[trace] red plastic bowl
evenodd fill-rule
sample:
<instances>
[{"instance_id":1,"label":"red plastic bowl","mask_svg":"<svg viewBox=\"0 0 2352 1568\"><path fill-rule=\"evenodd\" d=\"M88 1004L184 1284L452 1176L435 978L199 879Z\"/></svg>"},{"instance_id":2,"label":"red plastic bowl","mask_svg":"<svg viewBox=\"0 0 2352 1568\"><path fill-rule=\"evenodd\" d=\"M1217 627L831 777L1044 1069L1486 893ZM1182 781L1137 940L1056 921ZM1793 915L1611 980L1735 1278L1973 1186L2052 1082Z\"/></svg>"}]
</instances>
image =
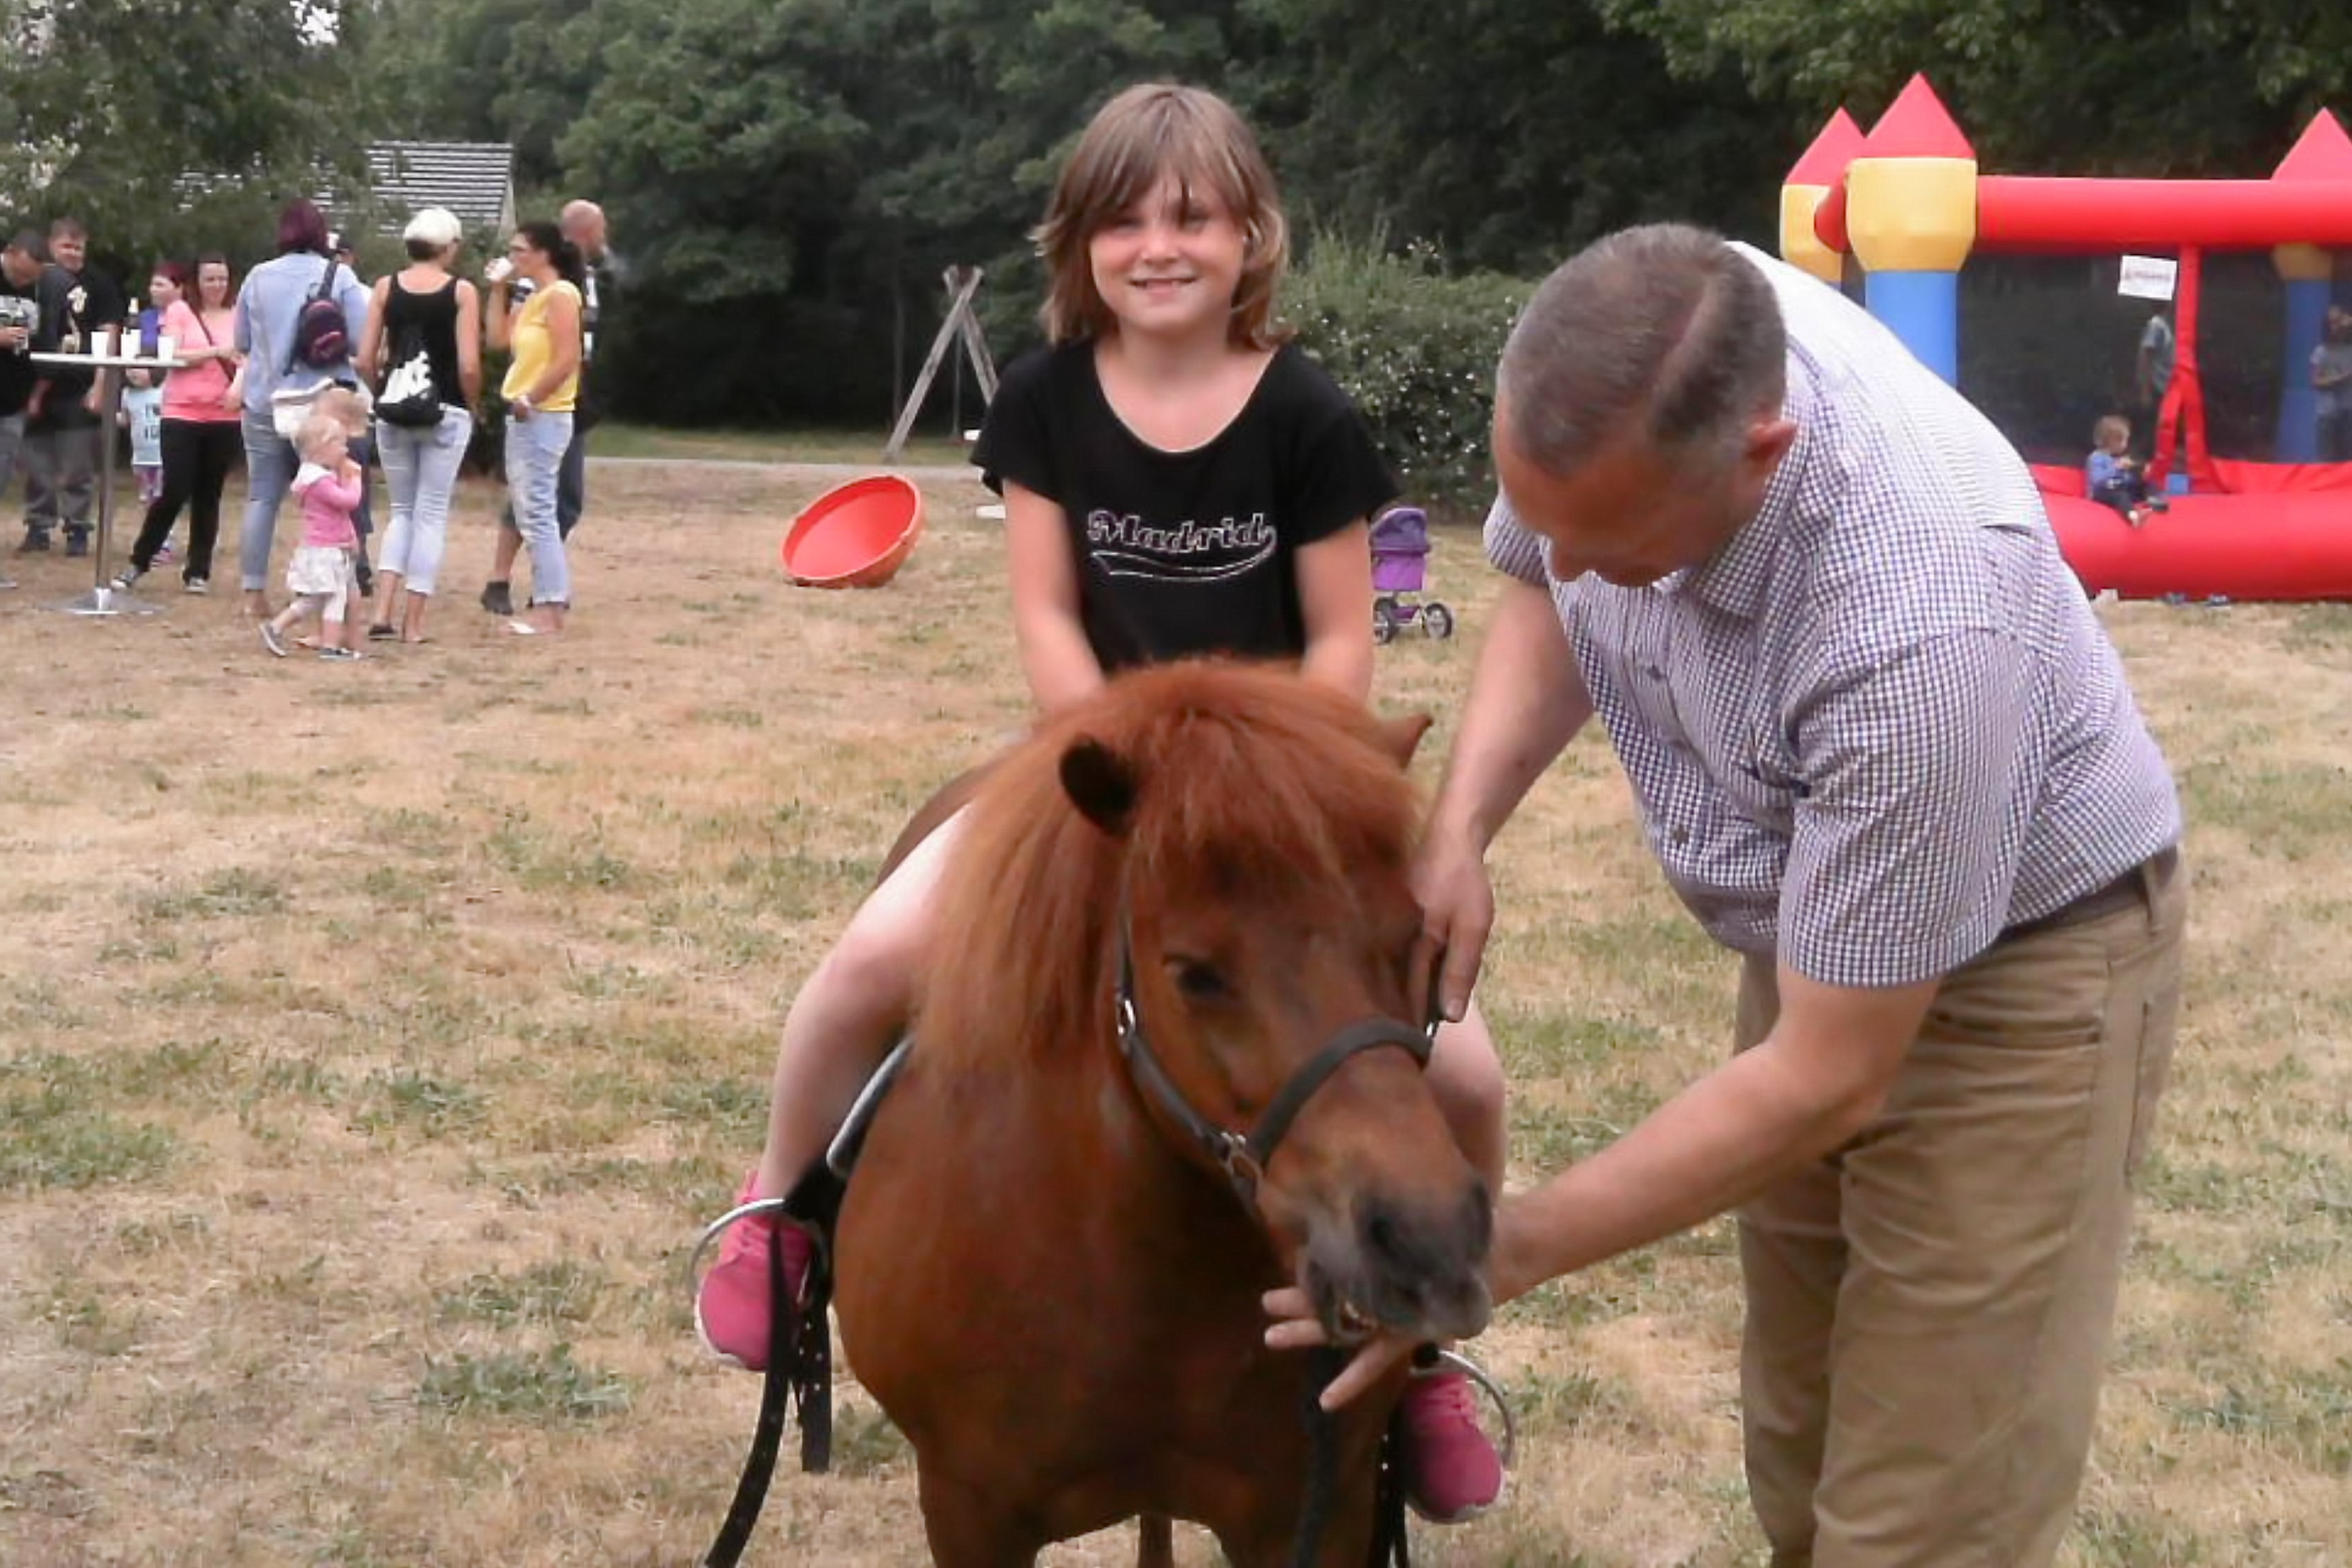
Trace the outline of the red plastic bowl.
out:
<instances>
[{"instance_id":1,"label":"red plastic bowl","mask_svg":"<svg viewBox=\"0 0 2352 1568\"><path fill-rule=\"evenodd\" d=\"M794 584L825 588L880 586L896 574L914 548L925 527L922 496L912 482L895 474L860 478L824 493L796 516L780 550L782 566Z\"/></svg>"}]
</instances>

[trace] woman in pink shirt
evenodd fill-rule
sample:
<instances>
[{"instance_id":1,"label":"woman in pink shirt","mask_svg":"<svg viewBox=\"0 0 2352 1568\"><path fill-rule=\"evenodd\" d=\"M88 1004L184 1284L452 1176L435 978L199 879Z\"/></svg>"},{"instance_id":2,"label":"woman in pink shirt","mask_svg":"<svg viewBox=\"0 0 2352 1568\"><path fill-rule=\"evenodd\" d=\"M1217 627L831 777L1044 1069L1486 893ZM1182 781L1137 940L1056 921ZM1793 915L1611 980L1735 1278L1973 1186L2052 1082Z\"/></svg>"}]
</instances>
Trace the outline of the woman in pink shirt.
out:
<instances>
[{"instance_id":1,"label":"woman in pink shirt","mask_svg":"<svg viewBox=\"0 0 2352 1568\"><path fill-rule=\"evenodd\" d=\"M162 437L163 480L162 493L149 509L127 565L114 584L126 590L151 568L184 505L192 510L190 539L182 574L186 593L207 593L218 528L221 498L226 480L242 451L239 399L233 383L241 360L234 345L234 292L226 258L209 254L198 261L191 296L172 302L161 321L160 332L175 340L175 356L184 367L170 373L163 388Z\"/></svg>"}]
</instances>

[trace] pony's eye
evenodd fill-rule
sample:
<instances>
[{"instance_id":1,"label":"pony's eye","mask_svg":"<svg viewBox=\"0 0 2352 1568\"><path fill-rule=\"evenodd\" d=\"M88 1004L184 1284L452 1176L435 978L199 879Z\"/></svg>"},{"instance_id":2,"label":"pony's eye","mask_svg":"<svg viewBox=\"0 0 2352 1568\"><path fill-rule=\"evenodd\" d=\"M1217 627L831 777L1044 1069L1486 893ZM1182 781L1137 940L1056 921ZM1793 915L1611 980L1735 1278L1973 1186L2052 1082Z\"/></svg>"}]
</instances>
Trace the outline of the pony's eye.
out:
<instances>
[{"instance_id":1,"label":"pony's eye","mask_svg":"<svg viewBox=\"0 0 2352 1568\"><path fill-rule=\"evenodd\" d=\"M1171 956L1167 963L1179 990L1187 999L1197 1002L1223 1000L1231 994L1223 975L1213 963L1201 960Z\"/></svg>"}]
</instances>

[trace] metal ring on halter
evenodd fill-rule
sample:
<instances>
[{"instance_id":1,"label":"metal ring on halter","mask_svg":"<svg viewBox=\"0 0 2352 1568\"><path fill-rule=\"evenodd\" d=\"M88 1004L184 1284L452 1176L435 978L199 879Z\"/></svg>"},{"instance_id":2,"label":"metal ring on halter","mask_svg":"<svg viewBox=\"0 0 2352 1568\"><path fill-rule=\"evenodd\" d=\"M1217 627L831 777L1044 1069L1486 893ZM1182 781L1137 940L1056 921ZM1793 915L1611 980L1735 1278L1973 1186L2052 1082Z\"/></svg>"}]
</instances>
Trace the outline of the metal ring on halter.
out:
<instances>
[{"instance_id":1,"label":"metal ring on halter","mask_svg":"<svg viewBox=\"0 0 2352 1568\"><path fill-rule=\"evenodd\" d=\"M822 1248L822 1235L786 1212L784 1197L767 1197L751 1200L727 1211L708 1226L699 1236L687 1263L688 1282L690 1289L698 1288L698 1271L700 1258L713 1242L719 1239L728 1228L742 1220L755 1215L772 1213L776 1219L807 1234L814 1247Z\"/></svg>"},{"instance_id":2,"label":"metal ring on halter","mask_svg":"<svg viewBox=\"0 0 2352 1568\"><path fill-rule=\"evenodd\" d=\"M1445 1367L1461 1373L1478 1388L1502 1416L1503 1436L1498 1457L1507 1482L1516 1458L1516 1420L1509 1404L1498 1384L1479 1365L1454 1351L1438 1349L1425 1364L1415 1366L1413 1377L1426 1377ZM1507 1490L1507 1484L1492 1503L1472 1509L1440 1522L1458 1523L1477 1518L1499 1505Z\"/></svg>"}]
</instances>

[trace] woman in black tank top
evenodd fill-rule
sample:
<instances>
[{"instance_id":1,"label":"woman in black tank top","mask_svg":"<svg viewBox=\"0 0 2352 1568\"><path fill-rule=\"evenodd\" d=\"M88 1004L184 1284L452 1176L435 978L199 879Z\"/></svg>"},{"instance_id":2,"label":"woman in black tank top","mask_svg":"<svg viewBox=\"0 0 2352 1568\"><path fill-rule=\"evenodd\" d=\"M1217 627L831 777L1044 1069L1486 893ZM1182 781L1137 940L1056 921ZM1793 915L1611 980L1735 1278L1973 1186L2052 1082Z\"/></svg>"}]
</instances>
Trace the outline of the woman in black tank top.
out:
<instances>
[{"instance_id":1,"label":"woman in black tank top","mask_svg":"<svg viewBox=\"0 0 2352 1568\"><path fill-rule=\"evenodd\" d=\"M411 263L377 282L358 365L378 394L377 447L392 497L391 519L376 567L377 595L370 637L423 643L425 611L436 586L451 499L471 435L472 408L480 395L480 299L475 285L453 274L462 233L453 214L429 207L414 216L404 236Z\"/></svg>"}]
</instances>

